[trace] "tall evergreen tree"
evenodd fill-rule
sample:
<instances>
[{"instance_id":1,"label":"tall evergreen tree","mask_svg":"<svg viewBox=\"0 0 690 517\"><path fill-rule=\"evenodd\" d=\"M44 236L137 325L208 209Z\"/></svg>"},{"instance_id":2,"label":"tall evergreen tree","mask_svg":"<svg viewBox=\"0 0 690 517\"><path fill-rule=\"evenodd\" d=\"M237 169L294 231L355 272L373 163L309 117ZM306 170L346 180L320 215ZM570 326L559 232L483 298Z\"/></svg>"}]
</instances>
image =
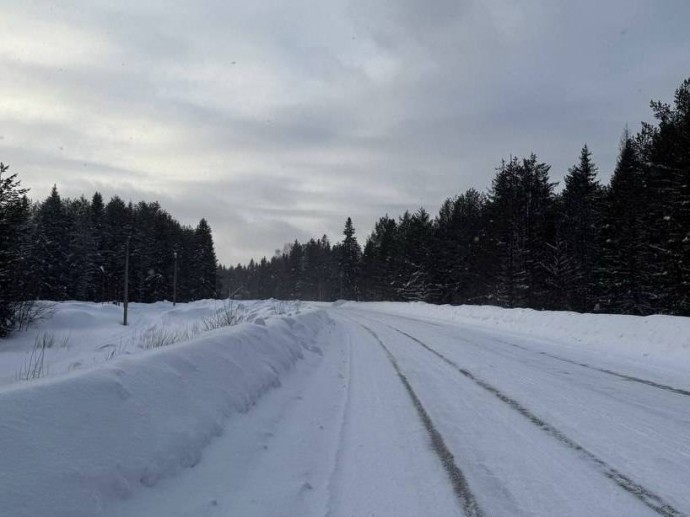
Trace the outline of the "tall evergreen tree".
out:
<instances>
[{"instance_id":1,"label":"tall evergreen tree","mask_svg":"<svg viewBox=\"0 0 690 517\"><path fill-rule=\"evenodd\" d=\"M73 257L69 246L72 229L72 222L64 206L56 186L53 186L50 195L40 206L35 217L35 245L33 257L34 266L33 273L38 277L38 297L50 300L64 300L67 296Z\"/></svg>"},{"instance_id":2,"label":"tall evergreen tree","mask_svg":"<svg viewBox=\"0 0 690 517\"><path fill-rule=\"evenodd\" d=\"M214 298L216 295L216 279L217 261L210 227L205 219L201 219L194 233L194 258L195 278L198 283L195 294L197 298Z\"/></svg>"},{"instance_id":3,"label":"tall evergreen tree","mask_svg":"<svg viewBox=\"0 0 690 517\"><path fill-rule=\"evenodd\" d=\"M133 220L131 210L120 197L114 196L107 204L104 211L102 240L103 254L101 258L103 265L103 273L105 289L103 299L113 301L122 300L123 292L125 256L125 246L128 236L131 236Z\"/></svg>"},{"instance_id":4,"label":"tall evergreen tree","mask_svg":"<svg viewBox=\"0 0 690 517\"><path fill-rule=\"evenodd\" d=\"M565 298L565 308L581 311L591 311L596 303L594 284L594 271L598 239L597 233L601 220L601 206L602 190L596 178L597 168L591 158L591 153L585 144L581 152L579 163L571 168L565 178L565 187L561 195L562 215L558 244L554 247L556 263L560 269L560 278L563 283L559 286L563 290L561 296Z\"/></svg>"},{"instance_id":5,"label":"tall evergreen tree","mask_svg":"<svg viewBox=\"0 0 690 517\"><path fill-rule=\"evenodd\" d=\"M93 196L90 204L91 216L91 225L93 229L96 250L93 260L93 265L95 272L91 292L89 299L96 301L105 301L107 296L106 291L106 265L105 258L107 254L105 247L105 207L102 196L98 191Z\"/></svg>"},{"instance_id":6,"label":"tall evergreen tree","mask_svg":"<svg viewBox=\"0 0 690 517\"><path fill-rule=\"evenodd\" d=\"M359 296L359 264L361 256L361 249L355 235L355 230L351 219L349 216L346 221L343 233L344 238L339 248L340 297L344 299L356 300Z\"/></svg>"},{"instance_id":7,"label":"tall evergreen tree","mask_svg":"<svg viewBox=\"0 0 690 517\"><path fill-rule=\"evenodd\" d=\"M378 220L371 235L368 237L362 259L362 288L366 293L366 300L397 300L398 298L395 287L397 279L397 272L399 251L398 228L396 220L386 215Z\"/></svg>"},{"instance_id":8,"label":"tall evergreen tree","mask_svg":"<svg viewBox=\"0 0 690 517\"><path fill-rule=\"evenodd\" d=\"M548 180L549 165L539 163L533 153L529 158L520 161L516 158L502 164L493 183L488 207L494 259L493 264L494 299L503 306L545 308L548 297L548 287L544 273L548 254L549 221L548 216L554 200L553 193L554 184Z\"/></svg>"},{"instance_id":9,"label":"tall evergreen tree","mask_svg":"<svg viewBox=\"0 0 690 517\"><path fill-rule=\"evenodd\" d=\"M487 277L489 257L487 256L486 213L486 196L473 189L468 191L454 199L449 199L444 202L436 219L434 246L434 263L433 272L436 284L440 289L438 302L446 303L478 303L485 299L487 292Z\"/></svg>"},{"instance_id":10,"label":"tall evergreen tree","mask_svg":"<svg viewBox=\"0 0 690 517\"><path fill-rule=\"evenodd\" d=\"M66 211L72 223L67 245L70 258L70 268L68 272L66 281L67 297L71 299L86 300L91 299L94 294L93 288L99 280L98 266L96 262L98 250L98 244L93 221L90 202L85 197L74 200L70 200L64 203Z\"/></svg>"},{"instance_id":11,"label":"tall evergreen tree","mask_svg":"<svg viewBox=\"0 0 690 517\"><path fill-rule=\"evenodd\" d=\"M678 314L690 315L690 79L686 79L676 91L673 105L652 101L652 108L659 127L645 126L648 132L646 146L641 152L646 173L649 201L646 220L647 227L652 231L649 237L649 263L656 267L654 281L657 290L658 298L655 303L657 309Z\"/></svg>"},{"instance_id":12,"label":"tall evergreen tree","mask_svg":"<svg viewBox=\"0 0 690 517\"><path fill-rule=\"evenodd\" d=\"M413 214L406 212L401 218L397 226L398 247L396 275L394 284L397 296L401 299L407 301L429 301L438 295L438 290L430 273L432 260L431 249L433 238L433 224L429 215L425 209L421 208Z\"/></svg>"},{"instance_id":13,"label":"tall evergreen tree","mask_svg":"<svg viewBox=\"0 0 690 517\"><path fill-rule=\"evenodd\" d=\"M12 330L16 323L18 303L26 300L25 286L23 281L25 277L25 256L24 237L27 231L28 211L28 202L25 196L27 189L22 188L16 174L8 174L9 167L0 162L0 338Z\"/></svg>"},{"instance_id":14,"label":"tall evergreen tree","mask_svg":"<svg viewBox=\"0 0 690 517\"><path fill-rule=\"evenodd\" d=\"M633 140L626 131L622 139L619 157L606 198L606 208L601 237L601 253L599 274L600 308L605 311L620 312L632 314L649 314L655 297L650 287L650 280L646 266L647 252L646 240L649 236L644 219L647 196L644 170Z\"/></svg>"}]
</instances>

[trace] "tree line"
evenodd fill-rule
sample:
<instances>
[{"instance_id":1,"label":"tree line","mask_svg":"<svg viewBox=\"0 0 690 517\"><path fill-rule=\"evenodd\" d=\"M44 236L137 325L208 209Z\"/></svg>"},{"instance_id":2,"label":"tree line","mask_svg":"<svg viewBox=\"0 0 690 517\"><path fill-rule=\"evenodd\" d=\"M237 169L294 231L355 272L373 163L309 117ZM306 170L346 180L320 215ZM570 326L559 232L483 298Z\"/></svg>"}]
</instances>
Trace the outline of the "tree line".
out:
<instances>
[{"instance_id":1,"label":"tree line","mask_svg":"<svg viewBox=\"0 0 690 517\"><path fill-rule=\"evenodd\" d=\"M636 135L626 130L621 139L617 163L608 185L602 185L597 178L598 169L586 144L575 164L568 170L560 193L549 177L550 167L533 155L501 162L488 193L473 189L445 201L434 218L423 208L396 218L384 215L361 247L350 217L346 221L343 240L332 245L326 236L303 243L295 241L270 258L218 270L224 296L243 298L294 298L325 301L339 299L407 301L411 300L457 304L494 304L498 306L646 315L653 313L690 315L690 78L676 90L673 103L651 102L655 123L644 123Z\"/></svg>"},{"instance_id":2,"label":"tree line","mask_svg":"<svg viewBox=\"0 0 690 517\"><path fill-rule=\"evenodd\" d=\"M8 166L0 163L0 337L19 325L31 300L78 300L98 302L123 300L125 251L128 245L130 256L129 281L129 301L150 302L173 298L173 281L175 261L178 269L177 301L184 301L215 297L217 293L216 277L217 265L211 229L203 218L195 228L182 225L156 202L126 203L116 195L106 203L99 192L91 198L62 199L55 186L45 200L35 203L30 201L16 174L10 174Z\"/></svg>"},{"instance_id":3,"label":"tree line","mask_svg":"<svg viewBox=\"0 0 690 517\"><path fill-rule=\"evenodd\" d=\"M576 163L568 170L560 193L549 177L550 167L533 155L501 162L488 192L472 189L446 200L434 218L424 208L398 217L382 216L361 247L351 219L347 219L342 240L332 245L327 237L289 244L269 259L231 267L217 266L211 229L203 218L196 228L181 225L156 202L126 203L116 195L106 203L98 192L92 198L62 199L55 186L43 202L31 203L17 176L0 163L0 337L17 324L23 308L34 299L105 301L122 300L125 249L130 243L130 300L144 302L172 299L172 281L177 255L179 301L216 297L327 300L343 299L403 301L418 300L434 303L475 304L636 314L660 313L690 315L690 78L676 90L673 103L651 102L655 123L643 123L639 133L624 132L615 169L608 185L600 184L591 152L584 146Z\"/></svg>"}]
</instances>

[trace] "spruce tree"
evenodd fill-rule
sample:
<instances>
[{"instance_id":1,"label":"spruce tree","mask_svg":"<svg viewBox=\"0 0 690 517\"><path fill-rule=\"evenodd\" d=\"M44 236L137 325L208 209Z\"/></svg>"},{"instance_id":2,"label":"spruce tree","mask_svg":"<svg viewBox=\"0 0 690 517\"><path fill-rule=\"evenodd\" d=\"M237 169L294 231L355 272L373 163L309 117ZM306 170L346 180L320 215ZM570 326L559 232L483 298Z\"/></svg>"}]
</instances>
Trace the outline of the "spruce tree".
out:
<instances>
[{"instance_id":1,"label":"spruce tree","mask_svg":"<svg viewBox=\"0 0 690 517\"><path fill-rule=\"evenodd\" d=\"M359 296L359 265L361 257L361 249L355 235L355 230L351 219L349 216L346 221L343 233L344 238L341 244L338 248L339 254L339 258L340 298L351 300L356 300Z\"/></svg>"},{"instance_id":2,"label":"spruce tree","mask_svg":"<svg viewBox=\"0 0 690 517\"><path fill-rule=\"evenodd\" d=\"M50 194L38 209L35 220L35 245L33 257L34 271L38 279L38 297L47 300L65 300L68 294L68 286L72 270L72 257L69 244L72 230L72 222L55 185Z\"/></svg>"},{"instance_id":3,"label":"spruce tree","mask_svg":"<svg viewBox=\"0 0 690 517\"><path fill-rule=\"evenodd\" d=\"M646 146L640 150L643 156L649 200L645 223L650 230L649 241L649 262L655 266L654 281L658 297L654 302L658 310L690 316L690 79L686 79L676 91L673 105L652 101L652 108L659 127L645 126L648 131Z\"/></svg>"},{"instance_id":4,"label":"spruce tree","mask_svg":"<svg viewBox=\"0 0 690 517\"><path fill-rule=\"evenodd\" d=\"M100 276L96 262L98 250L98 244L92 217L90 202L85 197L74 200L68 200L64 203L66 210L72 222L69 235L68 250L70 258L70 268L66 281L67 297L71 299L84 300L92 300L94 295L94 287L98 282Z\"/></svg>"},{"instance_id":5,"label":"spruce tree","mask_svg":"<svg viewBox=\"0 0 690 517\"><path fill-rule=\"evenodd\" d=\"M14 328L17 323L19 304L27 299L24 291L25 267L26 260L24 242L24 238L27 231L28 209L28 202L25 196L27 189L22 188L16 174L8 174L9 167L0 162L0 337L4 336Z\"/></svg>"},{"instance_id":6,"label":"spruce tree","mask_svg":"<svg viewBox=\"0 0 690 517\"><path fill-rule=\"evenodd\" d=\"M430 273L432 257L430 253L433 239L433 224L429 215L425 209L421 208L413 214L406 212L400 219L397 230L398 244L398 249L395 288L397 296L401 299L407 301L429 301L438 295L439 291L433 281Z\"/></svg>"},{"instance_id":7,"label":"spruce tree","mask_svg":"<svg viewBox=\"0 0 690 517\"><path fill-rule=\"evenodd\" d=\"M591 158L591 153L585 144L581 152L579 163L571 168L565 178L565 187L561 196L562 219L559 230L559 241L553 245L552 251L557 251L553 257L561 270L560 289L565 302L565 308L580 311L591 311L596 303L594 291L594 264L598 253L597 246L598 238L597 234L600 224L602 190L596 178L597 168Z\"/></svg>"},{"instance_id":8,"label":"spruce tree","mask_svg":"<svg viewBox=\"0 0 690 517\"><path fill-rule=\"evenodd\" d=\"M440 289L438 301L442 303L476 303L484 299L487 293L486 216L486 197L474 189L470 189L454 199L445 200L435 221L434 250L434 262L432 270L434 282Z\"/></svg>"},{"instance_id":9,"label":"spruce tree","mask_svg":"<svg viewBox=\"0 0 690 517\"><path fill-rule=\"evenodd\" d=\"M195 278L197 283L195 297L199 299L210 298L215 298L216 294L216 277L217 261L210 227L205 219L201 219L194 233L194 258Z\"/></svg>"},{"instance_id":10,"label":"spruce tree","mask_svg":"<svg viewBox=\"0 0 690 517\"><path fill-rule=\"evenodd\" d=\"M645 222L645 208L647 204L647 196L644 171L632 138L627 131L622 138L618 161L607 192L603 226L601 236L601 254L598 275L600 309L607 312L616 312L632 314L649 314L652 308L654 296L647 267L647 240L649 236Z\"/></svg>"},{"instance_id":11,"label":"spruce tree","mask_svg":"<svg viewBox=\"0 0 690 517\"><path fill-rule=\"evenodd\" d=\"M125 245L128 235L131 235L132 221L132 214L130 209L121 198L114 196L107 204L104 211L102 240L103 238L102 250L103 271L105 290L104 300L117 301L122 300L123 290L125 254Z\"/></svg>"},{"instance_id":12,"label":"spruce tree","mask_svg":"<svg viewBox=\"0 0 690 517\"><path fill-rule=\"evenodd\" d=\"M104 247L105 243L105 207L102 196L98 191L92 197L90 208L91 210L91 225L93 229L96 249L93 264L95 272L94 278L89 299L92 301L106 301L106 276L105 272L106 262L105 264L106 251Z\"/></svg>"},{"instance_id":13,"label":"spruce tree","mask_svg":"<svg viewBox=\"0 0 690 517\"><path fill-rule=\"evenodd\" d=\"M533 153L529 158L519 161L516 157L502 164L493 182L488 209L490 226L492 263L493 299L503 306L543 308L548 304L548 286L544 271L548 256L548 240L551 230L548 217L554 201L553 192L554 184L548 180L549 165L539 163Z\"/></svg>"}]
</instances>

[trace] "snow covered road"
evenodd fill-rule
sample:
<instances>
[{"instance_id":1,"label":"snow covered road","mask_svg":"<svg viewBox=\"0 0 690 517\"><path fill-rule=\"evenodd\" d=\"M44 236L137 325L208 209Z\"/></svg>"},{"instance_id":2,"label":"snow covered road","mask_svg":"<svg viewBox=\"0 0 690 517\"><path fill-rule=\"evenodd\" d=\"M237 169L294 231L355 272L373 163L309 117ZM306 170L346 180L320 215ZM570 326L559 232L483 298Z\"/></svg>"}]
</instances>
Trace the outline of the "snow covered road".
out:
<instances>
[{"instance_id":1,"label":"snow covered road","mask_svg":"<svg viewBox=\"0 0 690 517\"><path fill-rule=\"evenodd\" d=\"M532 350L524 340L506 341L505 337L459 327L349 309L348 315L371 328L392 351L466 476L471 489L487 515L681 515L690 512L690 398L680 389L660 384L657 379L629 378L580 365L581 359L546 355L541 347ZM651 380L655 386L641 382Z\"/></svg>"},{"instance_id":2,"label":"snow covered road","mask_svg":"<svg viewBox=\"0 0 690 517\"><path fill-rule=\"evenodd\" d=\"M315 304L277 312L278 301L249 302L244 324L191 334L191 339L149 351L135 347L119 356L42 379L0 386L0 514L15 517L46 515L71 517L316 516L599 516L690 515L690 395L688 318L640 318L498 309L494 307L440 307L423 304L355 303ZM36 332L63 332L69 322L74 344L50 356L58 365L101 352L99 343L121 329L101 306L66 302ZM217 309L213 303L202 302L171 308L162 303L139 307L140 327L167 331L188 326ZM32 336L18 336L2 357L10 364Z\"/></svg>"},{"instance_id":3,"label":"snow covered road","mask_svg":"<svg viewBox=\"0 0 690 517\"><path fill-rule=\"evenodd\" d=\"M525 515L690 515L690 384L680 376L636 363L608 361L547 343L454 324L406 317L354 306L327 308L334 322L322 346L324 353L306 357L278 388L265 395L251 411L230 420L222 435L206 448L200 463L106 508L106 515L318 516Z\"/></svg>"}]
</instances>

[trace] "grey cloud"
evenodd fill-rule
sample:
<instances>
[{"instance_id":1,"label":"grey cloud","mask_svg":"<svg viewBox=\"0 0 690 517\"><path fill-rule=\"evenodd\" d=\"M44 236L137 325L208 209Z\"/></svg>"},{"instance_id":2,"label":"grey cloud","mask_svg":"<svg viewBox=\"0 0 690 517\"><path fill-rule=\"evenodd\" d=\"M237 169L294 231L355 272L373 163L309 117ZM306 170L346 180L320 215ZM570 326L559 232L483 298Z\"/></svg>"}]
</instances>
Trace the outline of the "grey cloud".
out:
<instances>
[{"instance_id":1,"label":"grey cloud","mask_svg":"<svg viewBox=\"0 0 690 517\"><path fill-rule=\"evenodd\" d=\"M73 1L50 4L0 5L0 15L18 16L16 27L30 32L33 21L79 30L94 52L71 63L69 51L54 66L48 59L17 59L0 51L1 94L17 103L0 103L0 159L10 163L39 198L56 182L65 195L89 194L96 189L128 199L156 200L188 225L206 216L213 227L220 259L228 264L270 254L286 242L327 233L338 241L345 217L352 215L362 241L377 217L423 206L434 212L444 199L470 187L487 188L501 159L533 152L551 165L554 179L560 180L586 141L594 152L604 180L612 172L620 131L651 117L647 105L651 98L668 98L687 72L690 6L686 1L625 0L576 2L536 0L475 0L426 2L419 0L344 0L316 3L307 0L236 3L216 0L197 2ZM34 111L18 117L16 105Z\"/></svg>"}]
</instances>

